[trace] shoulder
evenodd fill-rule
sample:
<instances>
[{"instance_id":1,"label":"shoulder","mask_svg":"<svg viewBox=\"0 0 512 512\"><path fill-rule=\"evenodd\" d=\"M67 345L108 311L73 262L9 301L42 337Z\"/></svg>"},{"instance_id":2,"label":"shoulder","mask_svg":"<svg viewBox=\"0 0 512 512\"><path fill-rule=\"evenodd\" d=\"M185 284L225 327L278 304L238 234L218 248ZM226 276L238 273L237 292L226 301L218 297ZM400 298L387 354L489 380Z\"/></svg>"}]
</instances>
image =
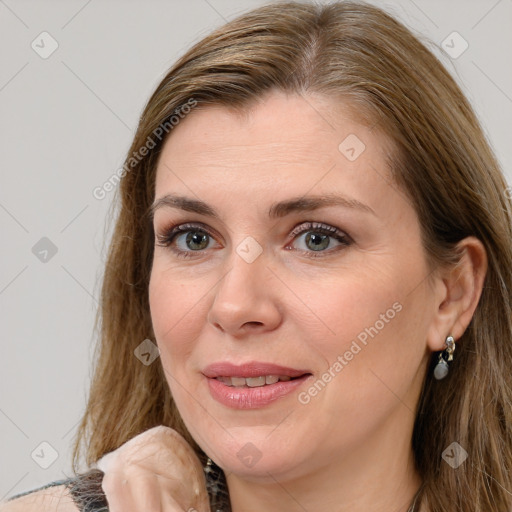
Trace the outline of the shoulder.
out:
<instances>
[{"instance_id":1,"label":"shoulder","mask_svg":"<svg viewBox=\"0 0 512 512\"><path fill-rule=\"evenodd\" d=\"M56 481L40 488L11 497L8 501L0 504L0 512L108 512L108 503L102 488L103 471L94 469L66 480Z\"/></svg>"},{"instance_id":2,"label":"shoulder","mask_svg":"<svg viewBox=\"0 0 512 512\"><path fill-rule=\"evenodd\" d=\"M4 503L0 504L0 512L76 512L79 510L75 502L66 485L57 485L28 493L14 498Z\"/></svg>"}]
</instances>

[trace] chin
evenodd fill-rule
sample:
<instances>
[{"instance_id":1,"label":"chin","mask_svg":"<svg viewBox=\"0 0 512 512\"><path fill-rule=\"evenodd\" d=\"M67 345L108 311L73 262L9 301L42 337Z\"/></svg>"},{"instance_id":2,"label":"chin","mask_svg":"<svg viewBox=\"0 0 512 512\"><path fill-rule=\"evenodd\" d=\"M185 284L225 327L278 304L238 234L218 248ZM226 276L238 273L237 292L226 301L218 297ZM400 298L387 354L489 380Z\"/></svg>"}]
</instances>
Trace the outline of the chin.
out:
<instances>
[{"instance_id":1,"label":"chin","mask_svg":"<svg viewBox=\"0 0 512 512\"><path fill-rule=\"evenodd\" d=\"M222 433L215 431L215 436L203 435L200 445L203 449L226 474L232 473L247 480L256 480L263 483L275 483L275 478L283 481L298 477L306 468L306 463L312 454L305 453L303 449L304 443L295 443L287 436L281 437L269 435L270 428L255 427L236 427L234 435L230 435L229 430Z\"/></svg>"}]
</instances>

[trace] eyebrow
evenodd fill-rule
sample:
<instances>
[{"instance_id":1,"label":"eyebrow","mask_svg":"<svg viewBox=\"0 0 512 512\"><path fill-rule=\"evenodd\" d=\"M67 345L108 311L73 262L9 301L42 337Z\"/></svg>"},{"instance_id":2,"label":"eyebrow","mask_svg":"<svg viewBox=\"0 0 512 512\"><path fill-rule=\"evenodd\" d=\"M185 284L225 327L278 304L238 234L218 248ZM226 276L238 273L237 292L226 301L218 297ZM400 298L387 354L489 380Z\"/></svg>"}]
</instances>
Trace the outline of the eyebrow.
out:
<instances>
[{"instance_id":1,"label":"eyebrow","mask_svg":"<svg viewBox=\"0 0 512 512\"><path fill-rule=\"evenodd\" d=\"M326 207L335 206L353 209L374 215L376 215L373 209L369 206L357 200L333 194L326 194L324 195L314 195L298 197L293 198L272 204L268 212L268 217L271 219L281 218L294 212L301 211L311 211ZM218 212L211 206L200 200L177 195L167 194L156 200L151 206L149 210L150 217L153 217L156 211L161 208L166 207L175 208L218 219L220 219Z\"/></svg>"}]
</instances>

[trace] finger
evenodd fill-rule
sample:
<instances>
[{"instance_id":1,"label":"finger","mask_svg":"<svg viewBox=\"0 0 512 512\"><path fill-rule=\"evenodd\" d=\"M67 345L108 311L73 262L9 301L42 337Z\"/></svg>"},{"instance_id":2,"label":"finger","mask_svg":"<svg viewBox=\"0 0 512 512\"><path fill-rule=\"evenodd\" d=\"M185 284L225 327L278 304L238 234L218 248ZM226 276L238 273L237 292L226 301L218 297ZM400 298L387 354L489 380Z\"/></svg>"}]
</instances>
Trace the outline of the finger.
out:
<instances>
[{"instance_id":1,"label":"finger","mask_svg":"<svg viewBox=\"0 0 512 512\"><path fill-rule=\"evenodd\" d=\"M161 498L161 512L196 512L194 508L190 507L185 508L179 503L170 495L162 491ZM197 512L204 512L198 510ZM209 512L209 508L208 510L205 512ZM140 511L143 512L143 510Z\"/></svg>"},{"instance_id":2,"label":"finger","mask_svg":"<svg viewBox=\"0 0 512 512\"><path fill-rule=\"evenodd\" d=\"M206 487L203 488L192 504L194 510L198 512L210 512L210 501L208 493Z\"/></svg>"},{"instance_id":3,"label":"finger","mask_svg":"<svg viewBox=\"0 0 512 512\"><path fill-rule=\"evenodd\" d=\"M185 509L182 492L176 485L164 490L162 484L157 475L147 472L135 472L131 472L110 474L109 478L105 484L104 489L109 505L109 512L161 512L163 509L163 504L164 496L166 496L171 510L177 510L182 511L190 508ZM178 502L173 498L180 497Z\"/></svg>"},{"instance_id":4,"label":"finger","mask_svg":"<svg viewBox=\"0 0 512 512\"><path fill-rule=\"evenodd\" d=\"M131 489L128 485L128 481L125 480L118 484L111 486L107 486L103 491L107 500L108 508L109 512L142 512L135 507Z\"/></svg>"},{"instance_id":5,"label":"finger","mask_svg":"<svg viewBox=\"0 0 512 512\"><path fill-rule=\"evenodd\" d=\"M109 470L110 463L113 458L114 456L115 458L115 452L111 452L106 454L102 457L96 462L96 468L99 469L105 473Z\"/></svg>"},{"instance_id":6,"label":"finger","mask_svg":"<svg viewBox=\"0 0 512 512\"><path fill-rule=\"evenodd\" d=\"M163 500L160 482L157 476L149 473L135 475L131 480L130 488L133 501L132 506L134 512L161 512L163 509ZM179 508L175 509L180 511L183 510Z\"/></svg>"},{"instance_id":7,"label":"finger","mask_svg":"<svg viewBox=\"0 0 512 512\"><path fill-rule=\"evenodd\" d=\"M101 485L106 498L109 512L140 512L135 507L131 489L129 485L129 481L124 474L119 473L111 474L105 475Z\"/></svg>"},{"instance_id":8,"label":"finger","mask_svg":"<svg viewBox=\"0 0 512 512\"><path fill-rule=\"evenodd\" d=\"M162 511L167 512L173 511L177 505L180 511L193 512L210 512L209 498L206 486L187 481L170 481L168 478L159 476L158 479L161 496L161 501L163 505Z\"/></svg>"}]
</instances>

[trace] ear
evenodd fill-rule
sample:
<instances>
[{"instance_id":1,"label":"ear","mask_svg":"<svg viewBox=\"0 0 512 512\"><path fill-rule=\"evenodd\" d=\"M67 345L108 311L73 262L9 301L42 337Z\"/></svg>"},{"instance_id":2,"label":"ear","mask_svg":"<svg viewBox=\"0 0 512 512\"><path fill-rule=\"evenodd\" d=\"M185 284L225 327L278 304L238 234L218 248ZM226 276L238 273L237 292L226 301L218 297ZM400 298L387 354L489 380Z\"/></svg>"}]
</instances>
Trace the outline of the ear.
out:
<instances>
[{"instance_id":1,"label":"ear","mask_svg":"<svg viewBox=\"0 0 512 512\"><path fill-rule=\"evenodd\" d=\"M463 335L471 320L481 295L487 269L487 254L481 241L474 237L467 237L457 244L456 248L461 255L460 262L456 265L438 271L433 287L436 298L434 316L428 330L427 343L431 351L439 351L445 349L445 338L450 335L457 341Z\"/></svg>"}]
</instances>

